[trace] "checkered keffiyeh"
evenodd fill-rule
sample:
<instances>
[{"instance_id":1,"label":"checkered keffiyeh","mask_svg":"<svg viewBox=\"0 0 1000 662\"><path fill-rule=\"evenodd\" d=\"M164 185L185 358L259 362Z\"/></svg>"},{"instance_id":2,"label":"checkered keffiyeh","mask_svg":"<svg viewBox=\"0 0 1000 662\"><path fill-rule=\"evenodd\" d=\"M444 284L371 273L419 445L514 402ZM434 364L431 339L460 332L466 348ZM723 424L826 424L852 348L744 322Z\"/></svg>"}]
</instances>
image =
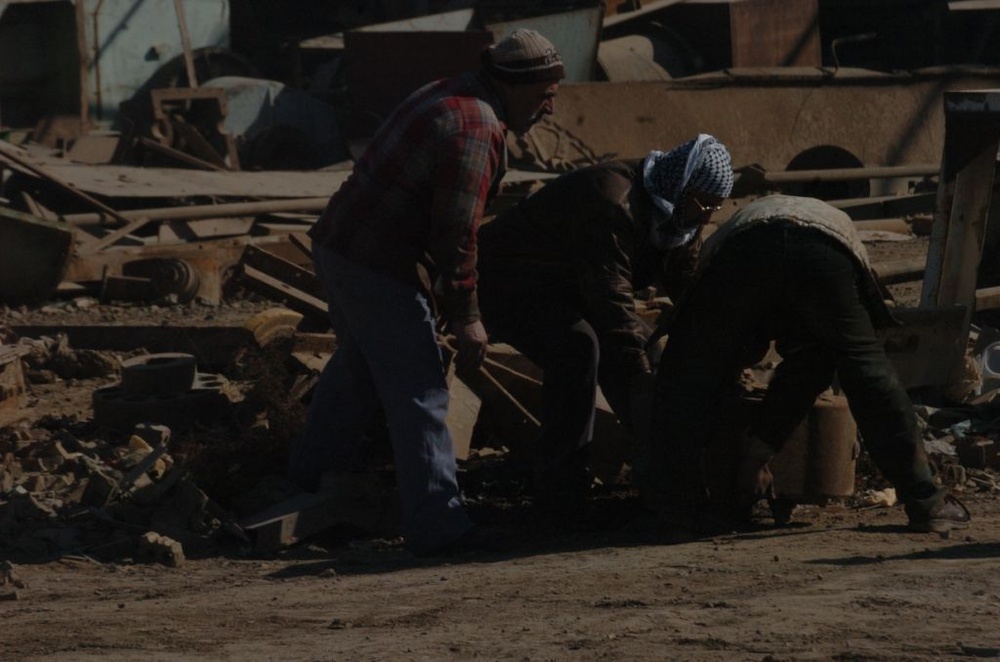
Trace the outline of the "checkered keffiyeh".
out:
<instances>
[{"instance_id":1,"label":"checkered keffiyeh","mask_svg":"<svg viewBox=\"0 0 1000 662\"><path fill-rule=\"evenodd\" d=\"M654 243L661 248L675 247L691 241L699 227L681 228L675 220L675 213L689 191L703 193L724 198L731 194L734 178L730 156L726 147L711 135L699 134L696 138L675 148L669 152L651 151L644 161L644 186L659 213L654 220L652 231Z\"/></svg>"}]
</instances>

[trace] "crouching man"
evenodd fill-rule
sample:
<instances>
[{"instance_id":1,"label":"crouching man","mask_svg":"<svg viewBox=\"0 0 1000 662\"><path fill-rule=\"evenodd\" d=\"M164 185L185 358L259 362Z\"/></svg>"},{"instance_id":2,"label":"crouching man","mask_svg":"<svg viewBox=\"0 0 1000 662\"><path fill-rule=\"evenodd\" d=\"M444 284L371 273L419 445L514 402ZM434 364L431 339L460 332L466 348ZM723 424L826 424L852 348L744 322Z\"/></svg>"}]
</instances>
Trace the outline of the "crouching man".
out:
<instances>
[{"instance_id":1,"label":"crouching man","mask_svg":"<svg viewBox=\"0 0 1000 662\"><path fill-rule=\"evenodd\" d=\"M754 500L767 494L771 480L767 464L837 374L867 451L880 471L895 487L914 531L939 532L968 526L970 514L958 500L934 483L911 403L876 335L876 326L894 324L871 270L869 259L848 215L817 199L775 195L757 200L737 212L705 242L699 261L697 280L677 312L658 371L654 400L650 464L645 487L647 502L668 523L702 533L732 525L733 513L747 515ZM762 403L761 416L742 441L734 503L720 504L709 501L703 463L704 449L726 387L737 379L753 346L774 339L782 359Z\"/></svg>"}]
</instances>

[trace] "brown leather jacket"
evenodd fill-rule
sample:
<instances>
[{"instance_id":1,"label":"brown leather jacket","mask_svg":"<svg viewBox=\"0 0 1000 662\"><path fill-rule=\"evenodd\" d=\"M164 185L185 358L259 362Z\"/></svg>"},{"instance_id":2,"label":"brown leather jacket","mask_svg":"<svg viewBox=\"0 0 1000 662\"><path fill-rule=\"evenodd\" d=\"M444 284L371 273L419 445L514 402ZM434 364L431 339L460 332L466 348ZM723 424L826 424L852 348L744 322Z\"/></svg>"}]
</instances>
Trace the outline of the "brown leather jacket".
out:
<instances>
[{"instance_id":1,"label":"brown leather jacket","mask_svg":"<svg viewBox=\"0 0 1000 662\"><path fill-rule=\"evenodd\" d=\"M533 284L561 281L575 299L582 315L596 330L602 349L601 373L624 387L634 374L650 371L644 349L650 329L637 315L632 293L658 282L663 292L676 301L692 278L701 236L685 246L662 253L649 242L652 204L642 185L642 160L607 162L572 171L549 183L479 230L480 270L491 279L501 279L508 296L531 296Z\"/></svg>"}]
</instances>

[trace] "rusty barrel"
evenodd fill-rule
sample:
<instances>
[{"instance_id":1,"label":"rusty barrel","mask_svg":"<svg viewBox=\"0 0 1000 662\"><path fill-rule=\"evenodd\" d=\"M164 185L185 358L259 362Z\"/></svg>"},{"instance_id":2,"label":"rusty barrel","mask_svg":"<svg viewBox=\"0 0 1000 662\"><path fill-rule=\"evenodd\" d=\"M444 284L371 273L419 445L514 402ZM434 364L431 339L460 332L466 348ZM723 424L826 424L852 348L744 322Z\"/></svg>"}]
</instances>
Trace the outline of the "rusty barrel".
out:
<instances>
[{"instance_id":1,"label":"rusty barrel","mask_svg":"<svg viewBox=\"0 0 1000 662\"><path fill-rule=\"evenodd\" d=\"M821 503L830 498L849 496L854 493L856 461L858 456L857 427L844 397L828 391L819 396L813 406L786 441L782 449L770 462L776 497L796 503ZM724 499L732 493L740 441L746 430L758 415L763 393L755 392L730 395L724 406L720 424L711 439L706 450L706 473L712 495Z\"/></svg>"}]
</instances>

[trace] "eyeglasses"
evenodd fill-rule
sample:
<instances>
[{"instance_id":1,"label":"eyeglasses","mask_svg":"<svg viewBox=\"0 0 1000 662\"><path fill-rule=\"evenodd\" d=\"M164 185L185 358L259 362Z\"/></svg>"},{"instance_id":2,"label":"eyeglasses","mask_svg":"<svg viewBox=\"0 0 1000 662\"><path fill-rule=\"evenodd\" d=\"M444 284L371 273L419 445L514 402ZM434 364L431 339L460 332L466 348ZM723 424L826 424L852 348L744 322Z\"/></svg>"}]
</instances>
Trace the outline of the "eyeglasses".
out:
<instances>
[{"instance_id":1,"label":"eyeglasses","mask_svg":"<svg viewBox=\"0 0 1000 662\"><path fill-rule=\"evenodd\" d=\"M723 210L723 205L721 204L710 206L704 204L699 200L695 197L692 196L690 199L698 209L700 215L705 214L717 212Z\"/></svg>"}]
</instances>

